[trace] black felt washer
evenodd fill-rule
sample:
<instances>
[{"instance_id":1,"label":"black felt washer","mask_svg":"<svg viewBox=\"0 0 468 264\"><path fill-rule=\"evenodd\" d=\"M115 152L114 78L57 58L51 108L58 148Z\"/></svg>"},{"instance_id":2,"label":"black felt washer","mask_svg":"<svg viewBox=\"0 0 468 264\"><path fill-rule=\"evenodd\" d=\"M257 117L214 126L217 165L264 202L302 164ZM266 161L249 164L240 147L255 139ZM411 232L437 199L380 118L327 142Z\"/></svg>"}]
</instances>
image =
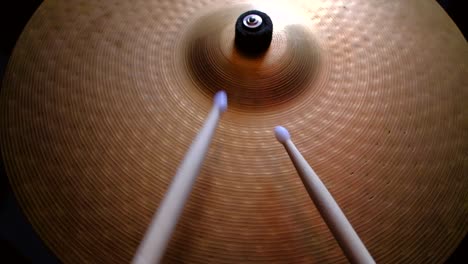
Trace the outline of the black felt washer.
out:
<instances>
[{"instance_id":1,"label":"black felt washer","mask_svg":"<svg viewBox=\"0 0 468 264\"><path fill-rule=\"evenodd\" d=\"M257 10L252 10L246 12L239 16L236 22L235 29L235 41L237 48L244 52L249 53L260 53L266 50L269 46L272 40L273 26L272 22L269 16L264 13ZM262 18L262 24L256 28L249 28L244 25L243 21L245 17L252 14L256 14Z\"/></svg>"}]
</instances>

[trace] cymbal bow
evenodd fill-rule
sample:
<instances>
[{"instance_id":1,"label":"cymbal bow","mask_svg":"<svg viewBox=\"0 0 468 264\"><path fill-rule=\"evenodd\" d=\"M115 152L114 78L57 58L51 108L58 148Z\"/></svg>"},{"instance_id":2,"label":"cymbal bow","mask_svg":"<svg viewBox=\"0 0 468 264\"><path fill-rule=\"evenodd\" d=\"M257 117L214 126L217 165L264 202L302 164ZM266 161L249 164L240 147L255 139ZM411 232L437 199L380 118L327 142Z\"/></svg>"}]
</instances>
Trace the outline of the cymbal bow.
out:
<instances>
[{"instance_id":1,"label":"cymbal bow","mask_svg":"<svg viewBox=\"0 0 468 264\"><path fill-rule=\"evenodd\" d=\"M0 99L2 156L11 185L23 210L37 233L60 260L66 263L129 263L183 156L211 108L213 95L220 90L227 91L229 107L220 120L202 168L163 259L167 263L346 263L346 258L310 199L283 147L275 139L273 128L278 125L286 126L294 137L294 143L322 180L377 263L441 263L449 257L468 231L468 118L468 47L460 31L435 1L417 0L283 1L177 0L93 1L77 0L61 1L45 0L29 21L17 43L6 70ZM260 20L266 27L253 35L239 30L237 22L255 29ZM244 20L238 21L240 15L252 10L261 11Z\"/></svg>"}]
</instances>

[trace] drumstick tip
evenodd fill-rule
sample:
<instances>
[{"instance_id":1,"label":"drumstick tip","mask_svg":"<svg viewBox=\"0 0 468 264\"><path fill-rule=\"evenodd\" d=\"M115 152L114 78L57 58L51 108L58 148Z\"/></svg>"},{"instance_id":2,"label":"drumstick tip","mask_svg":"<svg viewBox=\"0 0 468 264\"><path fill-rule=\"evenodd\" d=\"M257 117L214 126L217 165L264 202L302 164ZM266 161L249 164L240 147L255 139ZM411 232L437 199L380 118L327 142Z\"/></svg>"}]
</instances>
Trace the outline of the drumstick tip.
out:
<instances>
[{"instance_id":1,"label":"drumstick tip","mask_svg":"<svg viewBox=\"0 0 468 264\"><path fill-rule=\"evenodd\" d=\"M290 135L287 129L282 126L276 126L275 129L275 134L276 138L279 142L283 144L290 140Z\"/></svg>"},{"instance_id":2,"label":"drumstick tip","mask_svg":"<svg viewBox=\"0 0 468 264\"><path fill-rule=\"evenodd\" d=\"M218 108L220 112L222 112L226 111L227 107L227 95L225 91L223 90L221 90L217 92L214 97L214 106L215 104Z\"/></svg>"}]
</instances>

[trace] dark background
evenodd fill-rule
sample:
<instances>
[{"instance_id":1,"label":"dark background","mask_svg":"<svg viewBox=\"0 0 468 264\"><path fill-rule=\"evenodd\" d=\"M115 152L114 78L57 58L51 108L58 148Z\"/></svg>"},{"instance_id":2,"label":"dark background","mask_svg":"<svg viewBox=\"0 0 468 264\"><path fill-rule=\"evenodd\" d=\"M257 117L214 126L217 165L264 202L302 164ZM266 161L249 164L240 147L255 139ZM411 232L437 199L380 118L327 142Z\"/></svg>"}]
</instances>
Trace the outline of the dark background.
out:
<instances>
[{"instance_id":1,"label":"dark background","mask_svg":"<svg viewBox=\"0 0 468 264\"><path fill-rule=\"evenodd\" d=\"M3 165L3 157L0 159L0 262L8 261L8 263L59 263L58 259L51 252L38 237L17 204L16 199L10 187ZM43 0L0 0L0 34L1 38L0 45L0 80L2 79L5 68L16 41L27 22L42 1ZM438 0L439 3L456 23L464 35L466 40L468 35L467 19L468 15L467 0ZM465 238L446 263L468 263L468 245L467 236Z\"/></svg>"}]
</instances>

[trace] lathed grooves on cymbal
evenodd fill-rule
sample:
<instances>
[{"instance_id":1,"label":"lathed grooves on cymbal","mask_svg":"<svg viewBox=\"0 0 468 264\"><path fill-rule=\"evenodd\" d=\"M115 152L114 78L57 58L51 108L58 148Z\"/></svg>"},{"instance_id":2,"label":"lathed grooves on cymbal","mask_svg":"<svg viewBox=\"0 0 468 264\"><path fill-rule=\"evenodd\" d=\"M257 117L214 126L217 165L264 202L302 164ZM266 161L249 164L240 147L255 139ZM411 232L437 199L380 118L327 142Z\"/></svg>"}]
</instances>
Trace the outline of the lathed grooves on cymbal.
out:
<instances>
[{"instance_id":1,"label":"lathed grooves on cymbal","mask_svg":"<svg viewBox=\"0 0 468 264\"><path fill-rule=\"evenodd\" d=\"M288 128L296 145L326 185L378 263L440 263L449 256L468 230L468 169L466 165L468 144L468 49L462 36L448 16L432 1L272 1L260 2L216 1L82 0L56 1L50 0L43 3L24 30L10 59L1 93L1 136L2 152L8 176L22 208L37 232L54 253L65 263L129 263L183 156L211 108L213 91L226 88L230 96L230 108L223 115L199 177L167 251L164 263L346 263L345 257L312 203L285 151L274 137L273 129L277 124ZM261 10L272 18L274 25L273 43L263 58L246 58L233 50L234 25L228 23L240 14L251 9ZM248 67L257 67L267 77L261 81L247 74ZM300 29L301 35L292 36L287 28Z\"/></svg>"}]
</instances>

